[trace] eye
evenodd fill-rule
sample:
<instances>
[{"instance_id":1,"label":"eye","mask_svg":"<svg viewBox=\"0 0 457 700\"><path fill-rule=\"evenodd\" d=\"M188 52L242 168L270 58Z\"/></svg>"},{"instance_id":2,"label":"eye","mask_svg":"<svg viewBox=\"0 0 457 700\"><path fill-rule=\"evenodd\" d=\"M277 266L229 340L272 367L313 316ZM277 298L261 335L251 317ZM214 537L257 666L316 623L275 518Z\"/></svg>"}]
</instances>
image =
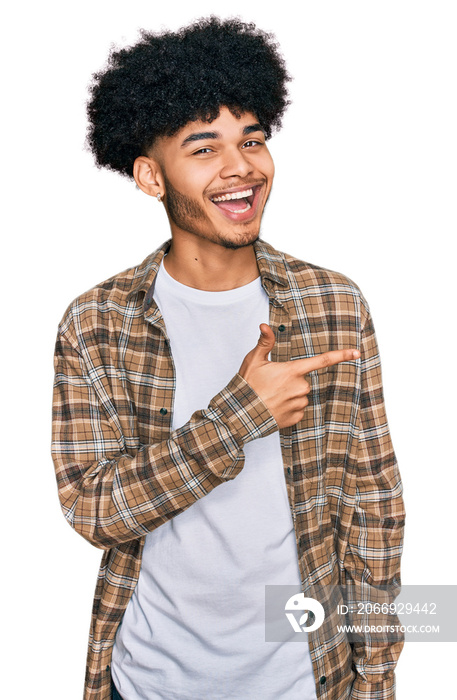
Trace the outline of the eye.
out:
<instances>
[{"instance_id":1,"label":"eye","mask_svg":"<svg viewBox=\"0 0 457 700\"><path fill-rule=\"evenodd\" d=\"M244 143L243 146L243 148L248 147L250 148L256 146L260 146L264 145L263 142L256 140L250 140Z\"/></svg>"},{"instance_id":2,"label":"eye","mask_svg":"<svg viewBox=\"0 0 457 700\"><path fill-rule=\"evenodd\" d=\"M208 147L206 147L204 148L198 149L197 151L193 152L193 155L203 154L212 152L212 149Z\"/></svg>"}]
</instances>

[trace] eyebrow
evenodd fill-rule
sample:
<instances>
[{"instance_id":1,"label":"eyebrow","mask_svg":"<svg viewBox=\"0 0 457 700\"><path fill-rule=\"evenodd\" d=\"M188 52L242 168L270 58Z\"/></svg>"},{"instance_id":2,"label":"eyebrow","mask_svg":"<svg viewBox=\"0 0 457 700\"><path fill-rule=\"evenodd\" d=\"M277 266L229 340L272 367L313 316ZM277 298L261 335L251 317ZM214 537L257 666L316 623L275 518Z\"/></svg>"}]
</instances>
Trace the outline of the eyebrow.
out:
<instances>
[{"instance_id":1,"label":"eyebrow","mask_svg":"<svg viewBox=\"0 0 457 700\"><path fill-rule=\"evenodd\" d=\"M198 132L190 134L189 136L185 138L180 147L182 147L188 144L199 140L208 139L218 139L222 137L221 133L216 131L207 131L203 132ZM264 133L263 129L259 123L255 123L244 127L242 134L247 135L254 132L260 131Z\"/></svg>"}]
</instances>

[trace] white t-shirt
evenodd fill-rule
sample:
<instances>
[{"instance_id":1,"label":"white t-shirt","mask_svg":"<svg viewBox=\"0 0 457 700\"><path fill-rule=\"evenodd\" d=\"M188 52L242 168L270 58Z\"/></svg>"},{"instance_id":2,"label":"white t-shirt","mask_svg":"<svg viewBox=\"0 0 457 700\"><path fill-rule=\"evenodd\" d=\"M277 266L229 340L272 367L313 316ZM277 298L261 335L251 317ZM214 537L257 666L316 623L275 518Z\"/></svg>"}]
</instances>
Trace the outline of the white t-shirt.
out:
<instances>
[{"instance_id":1,"label":"white t-shirt","mask_svg":"<svg viewBox=\"0 0 457 700\"><path fill-rule=\"evenodd\" d=\"M307 643L265 643L265 584L300 585L296 541L287 494L278 432L245 444L245 466L237 477L220 485L183 512L147 535L139 579L118 631L112 657L112 673L116 686L125 700L316 700L314 680ZM257 344L260 323L269 321L269 302L259 277L249 284L229 291L208 292L186 286L171 278L162 264L156 279L154 297L162 313L169 338L176 372L176 389L172 428L182 427L196 410L204 408L238 371L244 356Z\"/></svg>"}]
</instances>

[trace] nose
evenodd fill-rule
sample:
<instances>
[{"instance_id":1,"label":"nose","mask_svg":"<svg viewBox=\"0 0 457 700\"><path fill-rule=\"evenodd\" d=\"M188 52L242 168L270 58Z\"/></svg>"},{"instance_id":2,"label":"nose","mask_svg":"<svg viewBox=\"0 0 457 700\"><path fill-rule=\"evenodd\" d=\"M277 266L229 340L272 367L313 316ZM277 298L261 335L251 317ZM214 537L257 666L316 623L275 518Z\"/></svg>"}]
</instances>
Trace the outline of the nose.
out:
<instances>
[{"instance_id":1,"label":"nose","mask_svg":"<svg viewBox=\"0 0 457 700\"><path fill-rule=\"evenodd\" d=\"M248 158L245 151L243 151L236 147L225 151L223 164L220 173L221 178L239 177L243 178L250 174L253 170L253 167Z\"/></svg>"}]
</instances>

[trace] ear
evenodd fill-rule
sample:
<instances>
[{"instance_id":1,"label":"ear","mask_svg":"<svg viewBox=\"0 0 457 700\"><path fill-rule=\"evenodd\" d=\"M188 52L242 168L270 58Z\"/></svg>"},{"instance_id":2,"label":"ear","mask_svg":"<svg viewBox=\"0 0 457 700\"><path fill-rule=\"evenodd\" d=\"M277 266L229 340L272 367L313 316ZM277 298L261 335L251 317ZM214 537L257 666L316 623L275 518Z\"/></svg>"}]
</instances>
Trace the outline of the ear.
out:
<instances>
[{"instance_id":1,"label":"ear","mask_svg":"<svg viewBox=\"0 0 457 700\"><path fill-rule=\"evenodd\" d=\"M133 170L133 176L138 187L147 194L154 197L159 193L163 196L165 190L163 177L159 163L154 158L147 156L140 156L134 161Z\"/></svg>"}]
</instances>

